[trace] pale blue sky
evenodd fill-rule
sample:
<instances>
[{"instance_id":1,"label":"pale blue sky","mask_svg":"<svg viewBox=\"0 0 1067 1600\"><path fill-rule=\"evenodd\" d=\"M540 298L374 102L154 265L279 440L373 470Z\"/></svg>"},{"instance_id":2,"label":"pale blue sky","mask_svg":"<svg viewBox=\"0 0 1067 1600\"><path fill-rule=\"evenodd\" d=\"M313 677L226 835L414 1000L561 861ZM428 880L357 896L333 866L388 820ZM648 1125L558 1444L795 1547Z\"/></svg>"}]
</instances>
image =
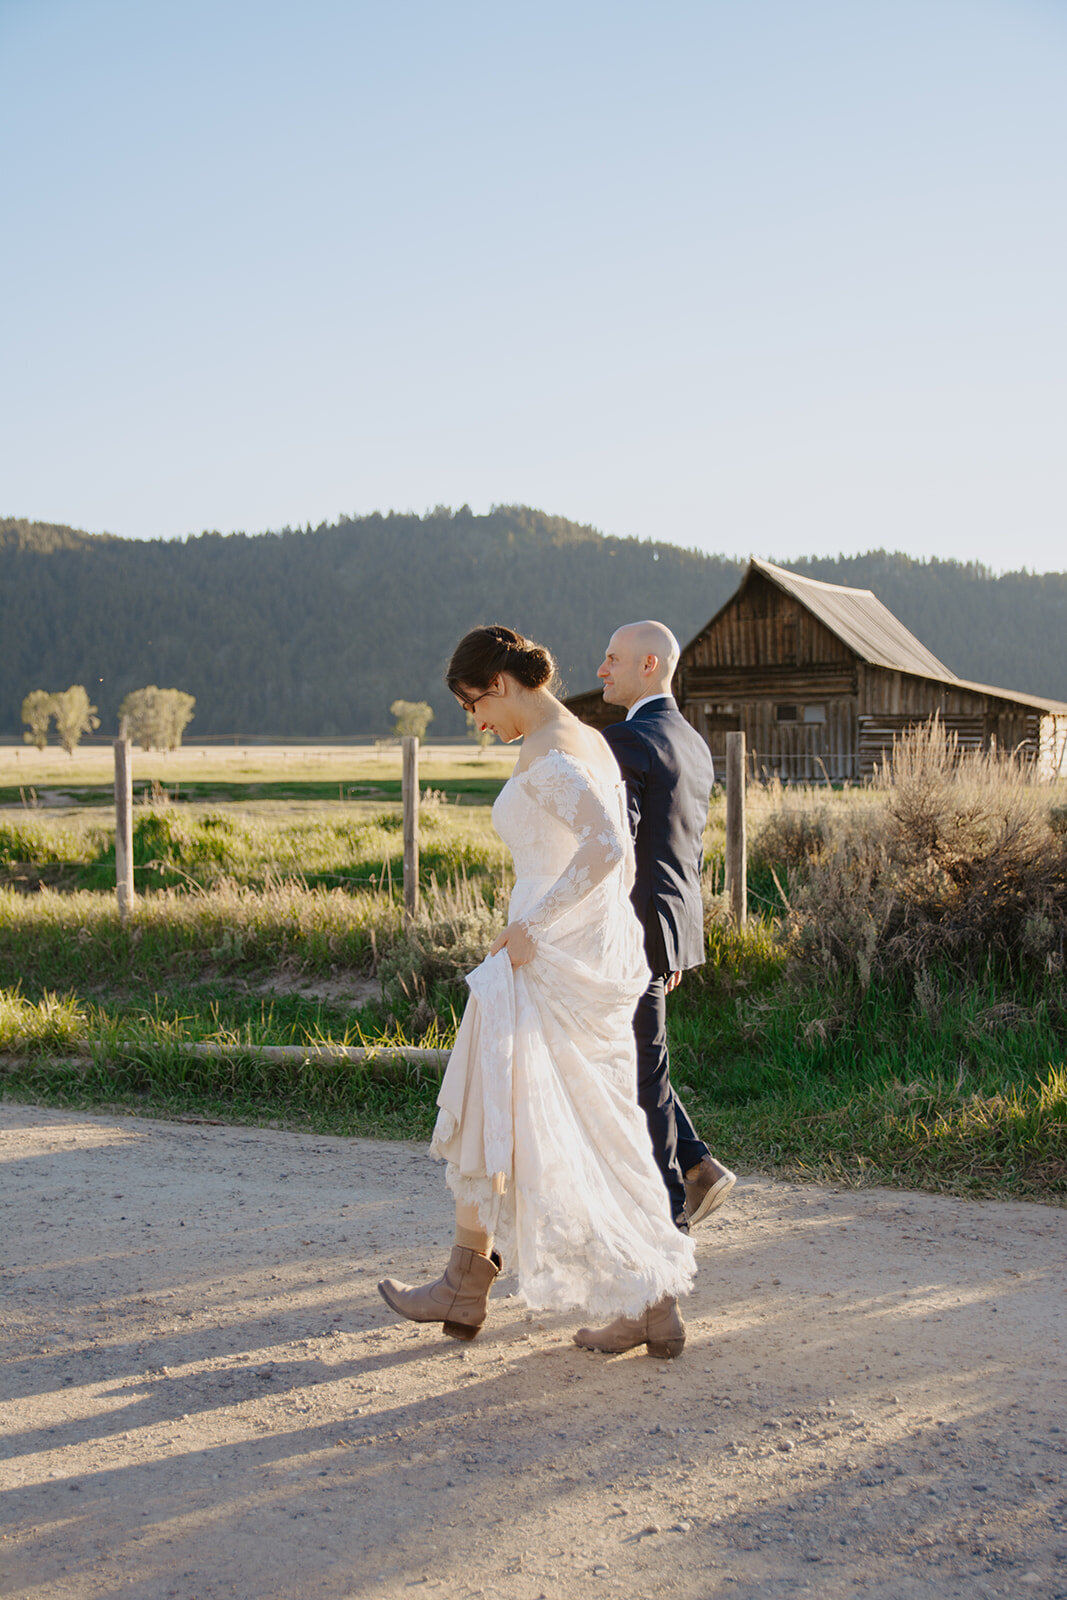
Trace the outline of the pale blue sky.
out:
<instances>
[{"instance_id":1,"label":"pale blue sky","mask_svg":"<svg viewBox=\"0 0 1067 1600\"><path fill-rule=\"evenodd\" d=\"M0 436L0 513L149 537L315 523L349 512L520 501L619 533L772 558L884 547L1047 571L1067 569L1067 7L1055 0L873 0L538 1L355 0L0 0L0 213L3 217Z\"/></svg>"}]
</instances>

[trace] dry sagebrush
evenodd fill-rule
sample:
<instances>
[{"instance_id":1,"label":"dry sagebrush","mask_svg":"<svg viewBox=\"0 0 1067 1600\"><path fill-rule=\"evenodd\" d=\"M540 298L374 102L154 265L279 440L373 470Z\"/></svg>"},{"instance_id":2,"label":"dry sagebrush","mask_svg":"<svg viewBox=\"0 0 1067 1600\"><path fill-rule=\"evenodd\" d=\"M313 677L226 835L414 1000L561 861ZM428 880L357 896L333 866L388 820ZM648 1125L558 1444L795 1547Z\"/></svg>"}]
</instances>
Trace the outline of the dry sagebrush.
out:
<instances>
[{"instance_id":1,"label":"dry sagebrush","mask_svg":"<svg viewBox=\"0 0 1067 1600\"><path fill-rule=\"evenodd\" d=\"M854 973L865 986L874 976L916 975L943 961L962 971L976 971L991 960L1062 974L1067 943L1067 838L1056 825L1054 790L1037 782L1019 760L993 752L963 752L936 722L913 732L895 747L866 803L838 810L830 826L824 816L809 825L798 887L791 891L784 936L803 962L823 970ZM787 831L780 815L770 820L780 836ZM765 854L772 841L761 838L758 845Z\"/></svg>"}]
</instances>

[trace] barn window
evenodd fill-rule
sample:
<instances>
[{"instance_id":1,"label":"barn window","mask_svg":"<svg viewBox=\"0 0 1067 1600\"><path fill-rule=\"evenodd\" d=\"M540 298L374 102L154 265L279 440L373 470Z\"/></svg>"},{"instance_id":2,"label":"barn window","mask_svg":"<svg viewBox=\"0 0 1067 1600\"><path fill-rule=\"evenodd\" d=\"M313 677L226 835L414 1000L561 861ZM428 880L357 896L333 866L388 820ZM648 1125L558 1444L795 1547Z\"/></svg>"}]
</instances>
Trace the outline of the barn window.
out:
<instances>
[{"instance_id":1,"label":"barn window","mask_svg":"<svg viewBox=\"0 0 1067 1600\"><path fill-rule=\"evenodd\" d=\"M803 709L803 719L806 724L825 724L827 720L827 709L825 704L808 704Z\"/></svg>"},{"instance_id":2,"label":"barn window","mask_svg":"<svg viewBox=\"0 0 1067 1600\"><path fill-rule=\"evenodd\" d=\"M776 721L779 723L795 723L798 719L798 707L794 704L780 704L776 706Z\"/></svg>"}]
</instances>

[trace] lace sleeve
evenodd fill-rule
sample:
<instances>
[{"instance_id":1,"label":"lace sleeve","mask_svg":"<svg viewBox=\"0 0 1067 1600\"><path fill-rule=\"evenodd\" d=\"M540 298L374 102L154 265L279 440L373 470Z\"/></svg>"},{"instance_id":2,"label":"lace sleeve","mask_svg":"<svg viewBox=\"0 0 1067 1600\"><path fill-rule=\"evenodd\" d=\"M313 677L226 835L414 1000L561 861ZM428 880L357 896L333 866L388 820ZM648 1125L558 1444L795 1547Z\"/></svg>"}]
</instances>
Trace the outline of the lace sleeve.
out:
<instances>
[{"instance_id":1,"label":"lace sleeve","mask_svg":"<svg viewBox=\"0 0 1067 1600\"><path fill-rule=\"evenodd\" d=\"M562 752L554 749L531 765L524 777L543 808L565 824L574 837L575 851L563 873L527 913L518 920L534 938L586 897L625 857L629 842L622 831L622 820L612 816L581 765Z\"/></svg>"}]
</instances>

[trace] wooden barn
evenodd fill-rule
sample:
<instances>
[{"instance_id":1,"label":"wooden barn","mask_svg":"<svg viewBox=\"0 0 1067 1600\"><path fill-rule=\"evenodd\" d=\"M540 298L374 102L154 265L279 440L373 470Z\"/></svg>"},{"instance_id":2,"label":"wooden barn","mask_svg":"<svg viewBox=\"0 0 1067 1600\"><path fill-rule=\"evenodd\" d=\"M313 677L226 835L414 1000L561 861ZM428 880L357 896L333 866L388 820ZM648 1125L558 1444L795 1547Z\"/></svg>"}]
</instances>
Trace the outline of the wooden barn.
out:
<instances>
[{"instance_id":1,"label":"wooden barn","mask_svg":"<svg viewBox=\"0 0 1067 1600\"><path fill-rule=\"evenodd\" d=\"M902 732L937 715L962 748L1014 750L1037 764L1042 776L1067 775L1067 703L960 679L942 663L870 592L810 579L753 558L736 593L682 651L674 691L685 716L707 739L720 774L724 768L726 732L744 730L753 776L803 782L846 781L868 777ZM595 690L567 702L584 719L601 726L616 719L615 708L606 707Z\"/></svg>"}]
</instances>

